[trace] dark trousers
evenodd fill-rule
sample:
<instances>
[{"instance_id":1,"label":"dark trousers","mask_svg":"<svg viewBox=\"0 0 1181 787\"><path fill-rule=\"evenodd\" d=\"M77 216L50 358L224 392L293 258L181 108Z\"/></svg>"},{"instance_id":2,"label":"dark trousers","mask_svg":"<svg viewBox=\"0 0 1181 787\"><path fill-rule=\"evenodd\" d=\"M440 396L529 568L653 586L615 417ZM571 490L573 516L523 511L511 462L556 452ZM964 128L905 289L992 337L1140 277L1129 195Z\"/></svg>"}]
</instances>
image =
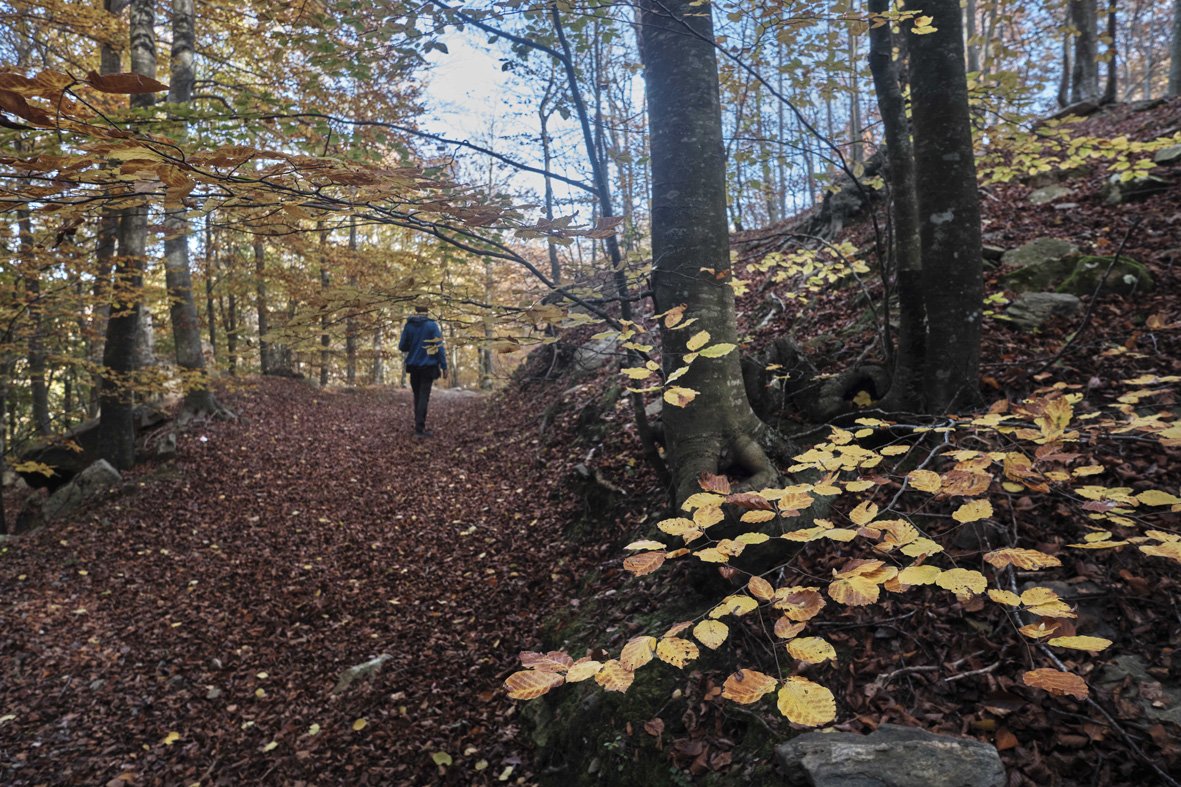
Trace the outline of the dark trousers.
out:
<instances>
[{"instance_id":1,"label":"dark trousers","mask_svg":"<svg viewBox=\"0 0 1181 787\"><path fill-rule=\"evenodd\" d=\"M413 394L414 404L415 428L416 433L424 433L428 406L433 381L439 376L439 370L437 366L427 366L425 367L413 367L409 369L410 382Z\"/></svg>"}]
</instances>

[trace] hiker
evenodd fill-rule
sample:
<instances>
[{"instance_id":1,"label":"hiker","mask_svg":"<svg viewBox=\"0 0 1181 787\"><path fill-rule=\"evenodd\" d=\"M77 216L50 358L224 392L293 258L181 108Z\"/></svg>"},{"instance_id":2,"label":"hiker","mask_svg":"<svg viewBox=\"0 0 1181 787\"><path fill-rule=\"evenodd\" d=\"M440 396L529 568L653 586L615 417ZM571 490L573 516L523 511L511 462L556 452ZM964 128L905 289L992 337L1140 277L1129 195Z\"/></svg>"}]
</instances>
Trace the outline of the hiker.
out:
<instances>
[{"instance_id":1,"label":"hiker","mask_svg":"<svg viewBox=\"0 0 1181 787\"><path fill-rule=\"evenodd\" d=\"M409 374L414 401L415 435L419 437L429 436L431 432L425 428L428 403L433 382L447 371L447 362L441 329L438 324L427 315L428 305L424 303L416 303L414 314L409 317L399 340L399 350L405 354L404 365Z\"/></svg>"}]
</instances>

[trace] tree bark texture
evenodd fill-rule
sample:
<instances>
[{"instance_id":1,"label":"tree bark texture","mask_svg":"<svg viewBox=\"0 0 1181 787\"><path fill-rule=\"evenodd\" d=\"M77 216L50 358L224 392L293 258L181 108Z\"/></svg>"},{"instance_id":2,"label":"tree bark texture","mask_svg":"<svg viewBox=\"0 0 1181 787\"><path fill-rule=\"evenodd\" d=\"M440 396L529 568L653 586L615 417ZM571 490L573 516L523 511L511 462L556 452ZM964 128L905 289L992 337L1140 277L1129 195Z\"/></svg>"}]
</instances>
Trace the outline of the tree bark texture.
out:
<instances>
[{"instance_id":1,"label":"tree bark texture","mask_svg":"<svg viewBox=\"0 0 1181 787\"><path fill-rule=\"evenodd\" d=\"M1099 80L1097 17L1097 0L1070 0L1070 9L1071 25L1074 31L1074 53L1071 86L1071 102L1076 103L1088 100L1095 100L1100 97Z\"/></svg>"},{"instance_id":2,"label":"tree bark texture","mask_svg":"<svg viewBox=\"0 0 1181 787\"><path fill-rule=\"evenodd\" d=\"M182 417L216 413L219 408L207 384L206 369L201 343L201 333L193 292L189 253L189 223L184 214L184 206L178 203L166 205L164 242L166 287L169 300L169 311L177 364L185 375L186 392ZM191 102L194 79L193 63L195 40L193 0L173 0L170 86L168 97L169 103L185 105Z\"/></svg>"},{"instance_id":3,"label":"tree bark texture","mask_svg":"<svg viewBox=\"0 0 1181 787\"><path fill-rule=\"evenodd\" d=\"M1170 65L1168 87L1168 96L1175 96L1181 94L1181 0L1174 0L1173 9L1172 29L1170 45Z\"/></svg>"},{"instance_id":4,"label":"tree bark texture","mask_svg":"<svg viewBox=\"0 0 1181 787\"><path fill-rule=\"evenodd\" d=\"M914 151L899 74L900 68L893 54L893 38L889 23L870 29L870 66L884 131L889 174L896 278L900 314L899 339L889 395L890 409L901 409L915 404L920 395L926 329L922 285L922 263L915 175ZM868 0L870 14L885 14L890 8L889 0Z\"/></svg>"},{"instance_id":5,"label":"tree bark texture","mask_svg":"<svg viewBox=\"0 0 1181 787\"><path fill-rule=\"evenodd\" d=\"M357 339L357 319L355 305L349 304L345 325L346 377L346 381L349 386L356 385ZM357 247L357 235L356 220L354 216L350 221L349 236L349 248L355 257ZM352 293L350 297L355 297L357 282L355 274L350 274L348 284Z\"/></svg>"},{"instance_id":6,"label":"tree bark texture","mask_svg":"<svg viewBox=\"0 0 1181 787\"><path fill-rule=\"evenodd\" d=\"M924 12L934 17L935 33L912 37L910 44L910 71L918 204L922 253L922 277L927 324L924 367L926 408L935 413L976 402L978 395L978 373L983 291L980 211L969 110L959 3L955 0L925 0Z\"/></svg>"},{"instance_id":7,"label":"tree bark texture","mask_svg":"<svg viewBox=\"0 0 1181 787\"><path fill-rule=\"evenodd\" d=\"M685 341L700 330L709 331L711 343L736 343L736 318L730 266L722 124L710 5L684 0L646 0L641 5L641 31L648 104L652 181L653 284L658 312L686 304L686 317L698 319L690 330L661 329L662 351L666 375L681 367L688 352ZM737 351L715 359L697 358L677 384L700 392L687 407L664 406L663 415L675 500L679 502L696 490L697 478L703 472L723 471L748 478L753 485L771 482L777 473L757 439L763 427L750 407L744 389Z\"/></svg>"},{"instance_id":8,"label":"tree bark texture","mask_svg":"<svg viewBox=\"0 0 1181 787\"><path fill-rule=\"evenodd\" d=\"M261 374L266 375L271 371L270 342L268 338L269 324L269 307L267 293L265 271L265 241L263 236L255 234L253 242L254 266L256 294L256 306L259 340L260 367Z\"/></svg>"}]
</instances>

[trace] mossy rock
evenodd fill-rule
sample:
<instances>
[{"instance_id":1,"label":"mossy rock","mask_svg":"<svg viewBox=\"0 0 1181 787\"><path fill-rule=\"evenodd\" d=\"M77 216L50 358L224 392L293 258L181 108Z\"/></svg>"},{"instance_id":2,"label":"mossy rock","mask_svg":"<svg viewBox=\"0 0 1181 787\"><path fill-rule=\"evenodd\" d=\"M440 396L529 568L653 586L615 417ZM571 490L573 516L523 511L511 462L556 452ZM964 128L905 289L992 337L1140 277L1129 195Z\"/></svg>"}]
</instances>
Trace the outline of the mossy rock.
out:
<instances>
[{"instance_id":1,"label":"mossy rock","mask_svg":"<svg viewBox=\"0 0 1181 787\"><path fill-rule=\"evenodd\" d=\"M1090 295L1098 289L1102 279L1102 292L1128 295L1153 291L1154 282L1146 267L1138 261L1121 255L1119 259L1112 265L1113 258L1101 256L1082 256L1075 262L1069 274L1057 288L1057 292L1078 295ZM1110 266L1110 272L1104 277Z\"/></svg>"},{"instance_id":2,"label":"mossy rock","mask_svg":"<svg viewBox=\"0 0 1181 787\"><path fill-rule=\"evenodd\" d=\"M1030 263L1004 274L1000 280L1002 288L1020 293L1029 292L1054 291L1067 278L1072 274L1077 257L1070 256L1066 257L1053 257Z\"/></svg>"}]
</instances>

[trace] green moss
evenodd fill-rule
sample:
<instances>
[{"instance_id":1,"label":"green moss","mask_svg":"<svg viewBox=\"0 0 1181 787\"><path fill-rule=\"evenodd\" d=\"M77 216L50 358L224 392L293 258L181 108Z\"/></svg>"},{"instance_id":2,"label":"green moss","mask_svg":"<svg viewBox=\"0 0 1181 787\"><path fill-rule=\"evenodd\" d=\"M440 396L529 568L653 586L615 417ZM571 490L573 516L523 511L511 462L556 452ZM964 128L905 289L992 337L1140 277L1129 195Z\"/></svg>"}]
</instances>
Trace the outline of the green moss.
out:
<instances>
[{"instance_id":1,"label":"green moss","mask_svg":"<svg viewBox=\"0 0 1181 787\"><path fill-rule=\"evenodd\" d=\"M1153 290L1154 282L1146 267L1136 260L1122 256L1112 266L1113 258L1101 256L1083 256L1078 259L1070 273L1057 288L1058 292L1079 295L1090 295L1099 287L1101 279L1107 274L1102 286L1102 291L1124 295L1147 292Z\"/></svg>"}]
</instances>

